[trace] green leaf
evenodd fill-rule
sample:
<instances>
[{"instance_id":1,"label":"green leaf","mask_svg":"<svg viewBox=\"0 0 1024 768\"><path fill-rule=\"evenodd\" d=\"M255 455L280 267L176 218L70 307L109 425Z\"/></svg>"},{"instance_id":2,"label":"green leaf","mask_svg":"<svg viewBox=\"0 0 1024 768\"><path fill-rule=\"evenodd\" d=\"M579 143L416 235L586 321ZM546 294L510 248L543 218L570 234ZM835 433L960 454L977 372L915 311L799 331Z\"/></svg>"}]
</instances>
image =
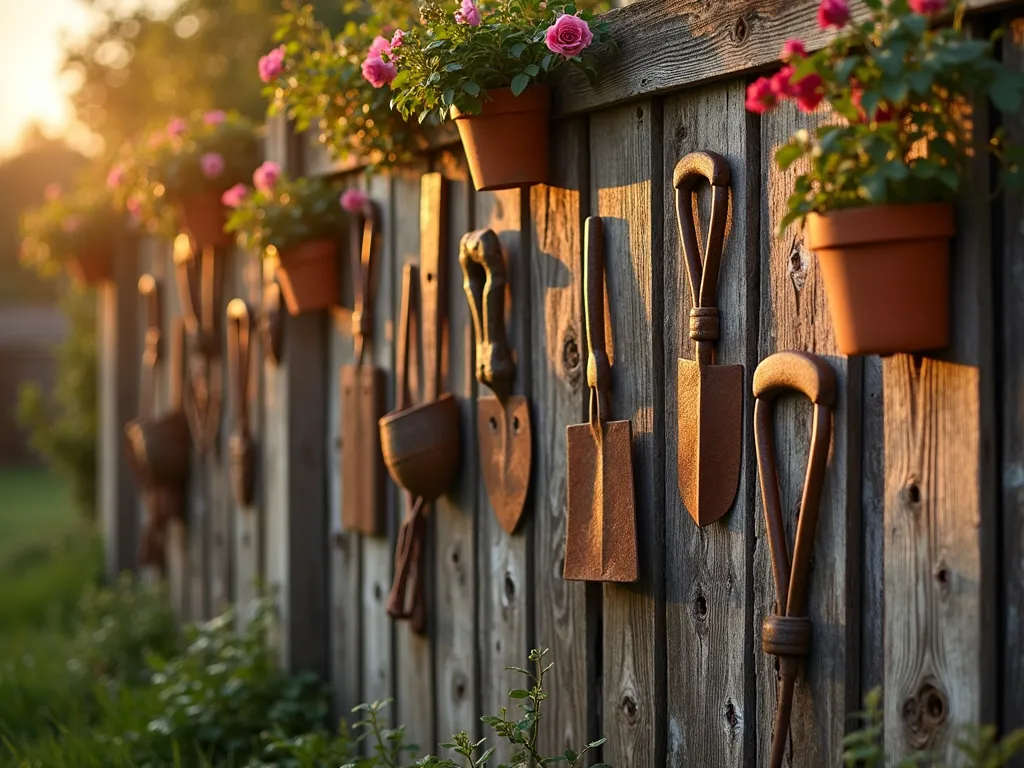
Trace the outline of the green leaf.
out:
<instances>
[{"instance_id":1,"label":"green leaf","mask_svg":"<svg viewBox=\"0 0 1024 768\"><path fill-rule=\"evenodd\" d=\"M548 70L552 61L553 57L552 53L547 53L541 60L540 65L542 70L546 71Z\"/></svg>"},{"instance_id":2,"label":"green leaf","mask_svg":"<svg viewBox=\"0 0 1024 768\"><path fill-rule=\"evenodd\" d=\"M480 87L476 82L469 81L462 84L463 91L473 96L478 96L480 92Z\"/></svg>"},{"instance_id":3,"label":"green leaf","mask_svg":"<svg viewBox=\"0 0 1024 768\"><path fill-rule=\"evenodd\" d=\"M524 73L528 74L531 77L536 77L540 71L539 67L535 64L530 64L524 68Z\"/></svg>"},{"instance_id":4,"label":"green leaf","mask_svg":"<svg viewBox=\"0 0 1024 768\"><path fill-rule=\"evenodd\" d=\"M511 87L513 94L516 96L520 95L528 86L530 82L530 76L524 73L521 73L512 79Z\"/></svg>"},{"instance_id":5,"label":"green leaf","mask_svg":"<svg viewBox=\"0 0 1024 768\"><path fill-rule=\"evenodd\" d=\"M521 42L513 44L509 51L509 55L511 58L518 59L526 49L527 45L528 44Z\"/></svg>"},{"instance_id":6,"label":"green leaf","mask_svg":"<svg viewBox=\"0 0 1024 768\"><path fill-rule=\"evenodd\" d=\"M462 63L457 62L453 62L445 65L445 70L448 72L458 71L464 68Z\"/></svg>"},{"instance_id":7,"label":"green leaf","mask_svg":"<svg viewBox=\"0 0 1024 768\"><path fill-rule=\"evenodd\" d=\"M530 692L522 689L514 689L507 695L513 699L525 699L530 697Z\"/></svg>"},{"instance_id":8,"label":"green leaf","mask_svg":"<svg viewBox=\"0 0 1024 768\"><path fill-rule=\"evenodd\" d=\"M448 88L443 92L442 97L442 102L446 107L451 106L454 101L454 88Z\"/></svg>"},{"instance_id":9,"label":"green leaf","mask_svg":"<svg viewBox=\"0 0 1024 768\"><path fill-rule=\"evenodd\" d=\"M795 143L791 143L782 146L776 151L775 158L775 162L781 170L786 170L796 161L804 155L804 148Z\"/></svg>"},{"instance_id":10,"label":"green leaf","mask_svg":"<svg viewBox=\"0 0 1024 768\"><path fill-rule=\"evenodd\" d=\"M1000 111L1010 114L1014 114L1020 109L1021 101L1021 84L1019 78L1008 71L1001 68L998 72L990 88L989 94L993 103Z\"/></svg>"}]
</instances>

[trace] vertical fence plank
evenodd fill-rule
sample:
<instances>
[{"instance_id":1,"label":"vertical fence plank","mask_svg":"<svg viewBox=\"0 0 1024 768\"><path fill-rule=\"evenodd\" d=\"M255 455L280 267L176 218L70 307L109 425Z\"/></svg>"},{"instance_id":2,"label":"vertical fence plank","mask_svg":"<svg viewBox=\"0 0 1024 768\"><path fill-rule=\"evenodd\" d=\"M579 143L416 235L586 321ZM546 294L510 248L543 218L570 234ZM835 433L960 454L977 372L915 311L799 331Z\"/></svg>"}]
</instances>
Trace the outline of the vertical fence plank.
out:
<instances>
[{"instance_id":1,"label":"vertical fence plank","mask_svg":"<svg viewBox=\"0 0 1024 768\"><path fill-rule=\"evenodd\" d=\"M753 700L751 575L747 566L753 545L756 473L751 427L752 412L749 385L757 362L758 228L756 197L757 140L745 115L743 82L734 82L667 98L664 108L665 324L664 380L665 384L666 601L668 680L668 761L670 765L744 766L751 757L755 730ZM703 529L697 526L680 498L676 466L679 453L696 450L696 446L678 444L677 413L677 358L694 359L694 345L689 336L689 311L692 305L678 232L674 192L670 190L676 163L692 151L714 151L726 157L731 169L731 221L719 276L718 305L721 311L721 335L717 349L717 363L744 365L743 455L736 498L729 516ZM710 194L707 186L700 194L699 231L707 232Z\"/></svg>"},{"instance_id":2,"label":"vertical fence plank","mask_svg":"<svg viewBox=\"0 0 1024 768\"><path fill-rule=\"evenodd\" d=\"M481 478L479 504L478 553L480 617L479 650L482 669L481 689L483 714L494 715L508 703L507 692L520 683L516 674L505 670L506 665L524 666L530 640L528 632L529 602L527 575L527 551L533 514L529 497L518 529L513 535L507 534L498 522ZM522 194L518 189L499 192L483 192L476 195L475 227L492 229L500 238L504 252L509 289L506 295L505 325L511 352L516 363L514 393L529 395L529 298L528 251L524 248L521 216ZM496 744L495 760L501 761L511 754L506 744ZM485 386L479 386L478 397L492 394ZM536 456L532 470L537 471ZM537 412L531 407L531 417Z\"/></svg>"},{"instance_id":3,"label":"vertical fence plank","mask_svg":"<svg viewBox=\"0 0 1024 768\"><path fill-rule=\"evenodd\" d=\"M665 692L663 456L664 406L660 369L662 354L661 323L661 223L651 210L662 211L661 107L648 101L592 115L590 125L591 198L595 213L605 218L607 292L609 299L608 340L612 371L611 408L618 418L631 418L641 581L637 586L605 585L603 613L603 735L608 738L603 759L617 768L649 768L665 761Z\"/></svg>"},{"instance_id":4,"label":"vertical fence plank","mask_svg":"<svg viewBox=\"0 0 1024 768\"><path fill-rule=\"evenodd\" d=\"M809 127L814 119L781 109L761 118L761 173L767 185L762 198L761 237L760 358L781 350L805 350L825 356L837 373L838 391L832 449L822 497L811 568L808 614L814 624L811 653L798 680L794 699L788 759L793 766L839 764L848 712L857 709L859 629L860 432L861 368L859 359L837 356L823 285L813 255L805 248L802 232L791 228L780 238L774 234L792 187L796 171L780 172L772 159L775 151L799 127ZM777 693L776 660L761 651L761 624L766 614L774 612L776 599L763 509L758 497L755 528L753 625L757 681L757 764L768 763ZM809 445L812 410L805 399L787 397L775 407L775 440L779 481L788 539L793 540Z\"/></svg>"},{"instance_id":5,"label":"vertical fence plank","mask_svg":"<svg viewBox=\"0 0 1024 768\"><path fill-rule=\"evenodd\" d=\"M472 737L479 728L476 718L478 714L477 619L477 563L483 556L474 546L474 522L477 518L479 477L476 444L476 427L473 331L458 259L460 238L470 227L471 190L465 160L461 153L444 153L437 166L448 180L448 216L441 226L446 227L447 310L448 316L447 358L447 382L450 392L458 398L461 411L461 464L456 486L434 504L435 597L431 612L433 630L436 678L436 740L441 741L466 728Z\"/></svg>"},{"instance_id":6,"label":"vertical fence plank","mask_svg":"<svg viewBox=\"0 0 1024 768\"><path fill-rule=\"evenodd\" d=\"M893 356L884 360L886 477L885 538L885 730L887 750L895 757L923 747L937 750L954 765L962 759L954 745L964 724L992 722L996 716L995 670L997 647L993 592L996 555L993 345L992 335L991 230L988 160L983 153L970 164L957 214L958 231L952 273L953 345L937 357ZM987 122L981 109L970 117L977 136L987 136Z\"/></svg>"},{"instance_id":7,"label":"vertical fence plank","mask_svg":"<svg viewBox=\"0 0 1024 768\"><path fill-rule=\"evenodd\" d=\"M531 192L532 255L531 274L531 367L533 375L535 465L534 482L535 548L534 573L536 646L551 649L550 661L556 663L548 678L552 695L541 723L540 740L544 754L559 754L569 747L577 749L588 741L588 684L596 671L596 659L588 657L587 584L562 580L566 529L566 425L585 421L586 375L586 338L582 313L582 223L589 201L587 126L582 118L555 127L553 135L551 184L534 187Z\"/></svg>"}]
</instances>

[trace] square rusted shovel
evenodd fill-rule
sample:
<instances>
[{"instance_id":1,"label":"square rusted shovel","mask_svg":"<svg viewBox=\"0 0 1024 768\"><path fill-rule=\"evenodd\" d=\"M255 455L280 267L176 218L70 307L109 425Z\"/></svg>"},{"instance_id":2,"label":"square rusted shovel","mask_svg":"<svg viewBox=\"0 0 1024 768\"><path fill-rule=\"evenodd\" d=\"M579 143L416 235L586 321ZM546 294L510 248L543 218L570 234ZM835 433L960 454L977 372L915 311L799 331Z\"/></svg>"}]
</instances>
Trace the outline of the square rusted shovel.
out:
<instances>
[{"instance_id":1,"label":"square rusted shovel","mask_svg":"<svg viewBox=\"0 0 1024 768\"><path fill-rule=\"evenodd\" d=\"M504 324L506 277L503 251L497 235L490 229L468 232L461 241L460 262L464 276L464 286L473 319L476 341L476 376L479 382L491 388L495 395L478 397L478 432L481 468L490 501L497 519L507 533L512 534L520 521L529 487L532 453L532 441L528 399L511 393L516 365L510 354Z\"/></svg>"},{"instance_id":2,"label":"square rusted shovel","mask_svg":"<svg viewBox=\"0 0 1024 768\"><path fill-rule=\"evenodd\" d=\"M601 218L589 217L585 224L585 316L589 351L587 374L590 390L589 423L568 426L566 434L567 452L567 524L563 578L569 580L631 582L638 580L638 563L632 456L631 421L608 421L610 365L605 344L603 224Z\"/></svg>"},{"instance_id":3,"label":"square rusted shovel","mask_svg":"<svg viewBox=\"0 0 1024 768\"><path fill-rule=\"evenodd\" d=\"M674 180L679 231L692 302L689 321L689 336L695 341L696 360L679 359L677 372L678 460L678 482L683 502L696 523L703 527L717 521L729 511L737 492L742 448L743 401L743 365L716 365L716 347L720 332L717 290L730 204L730 169L725 158L713 152L695 152L684 157L676 166ZM712 186L711 214L703 260L699 249L696 220L696 195L698 186L706 181Z\"/></svg>"},{"instance_id":4,"label":"square rusted shovel","mask_svg":"<svg viewBox=\"0 0 1024 768\"><path fill-rule=\"evenodd\" d=\"M387 536L387 527L383 460L381 450L378 420L386 411L384 371L367 361L367 338L373 331L373 292L375 284L377 253L379 246L379 221L375 204L367 200L352 226L351 264L354 300L351 320L355 351L355 363L342 366L340 374L340 407L342 447L342 524L345 529L371 536Z\"/></svg>"}]
</instances>

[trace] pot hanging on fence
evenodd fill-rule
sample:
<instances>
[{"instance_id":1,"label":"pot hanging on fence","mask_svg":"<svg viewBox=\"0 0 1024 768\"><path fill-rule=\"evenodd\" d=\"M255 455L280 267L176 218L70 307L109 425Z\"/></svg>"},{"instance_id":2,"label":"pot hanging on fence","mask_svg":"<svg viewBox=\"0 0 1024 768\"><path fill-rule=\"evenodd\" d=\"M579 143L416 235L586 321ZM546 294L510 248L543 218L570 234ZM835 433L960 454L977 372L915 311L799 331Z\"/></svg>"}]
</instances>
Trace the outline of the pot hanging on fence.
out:
<instances>
[{"instance_id":1,"label":"pot hanging on fence","mask_svg":"<svg viewBox=\"0 0 1024 768\"><path fill-rule=\"evenodd\" d=\"M230 438L229 447L232 487L236 502L243 507L249 507L253 504L255 464L255 448L251 434L249 416L249 389L250 355L253 325L252 316L246 302L238 297L229 302L226 311L228 323L227 344L228 354L227 358L229 391L233 406L234 428Z\"/></svg>"},{"instance_id":2,"label":"pot hanging on fence","mask_svg":"<svg viewBox=\"0 0 1024 768\"><path fill-rule=\"evenodd\" d=\"M289 314L296 315L306 312L326 309L338 303L338 284L337 273L338 247L336 242L328 238L309 241L278 251L279 260L276 273Z\"/></svg>"},{"instance_id":3,"label":"pot hanging on fence","mask_svg":"<svg viewBox=\"0 0 1024 768\"><path fill-rule=\"evenodd\" d=\"M475 188L479 191L505 189L544 183L548 181L550 88L544 84L531 85L517 97L510 87L489 91L478 115L465 114L453 107L451 112L458 128Z\"/></svg>"},{"instance_id":4,"label":"pot hanging on fence","mask_svg":"<svg viewBox=\"0 0 1024 768\"><path fill-rule=\"evenodd\" d=\"M96 247L78 253L67 262L66 267L68 274L78 283L84 285L93 285L113 279L113 258L108 247Z\"/></svg>"},{"instance_id":5,"label":"pot hanging on fence","mask_svg":"<svg viewBox=\"0 0 1024 768\"><path fill-rule=\"evenodd\" d=\"M176 205L182 229L192 237L197 249L208 247L226 247L234 244L234 236L224 231L228 216L228 210L221 201L221 192L212 191L183 196L176 201Z\"/></svg>"},{"instance_id":6,"label":"pot hanging on fence","mask_svg":"<svg viewBox=\"0 0 1024 768\"><path fill-rule=\"evenodd\" d=\"M807 216L807 246L818 255L839 351L847 355L887 354L943 348L949 344L950 260L950 240L956 232L952 206L944 204L866 206Z\"/></svg>"}]
</instances>

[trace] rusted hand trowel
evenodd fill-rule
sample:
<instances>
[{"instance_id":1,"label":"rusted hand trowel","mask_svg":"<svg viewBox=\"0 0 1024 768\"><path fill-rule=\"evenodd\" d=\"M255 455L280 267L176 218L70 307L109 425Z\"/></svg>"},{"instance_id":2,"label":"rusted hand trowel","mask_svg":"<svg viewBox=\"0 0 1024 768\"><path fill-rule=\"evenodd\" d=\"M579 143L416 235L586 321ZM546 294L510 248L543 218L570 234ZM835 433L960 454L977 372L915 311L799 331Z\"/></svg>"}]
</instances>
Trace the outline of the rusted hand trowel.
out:
<instances>
[{"instance_id":1,"label":"rusted hand trowel","mask_svg":"<svg viewBox=\"0 0 1024 768\"><path fill-rule=\"evenodd\" d=\"M387 536L387 529L383 460L381 454L378 421L386 409L384 371L366 361L366 341L373 331L373 294L375 282L375 266L379 242L379 221L375 204L368 200L353 224L352 253L352 268L354 303L351 321L356 363L342 366L340 380L342 455L342 522L345 529L373 536Z\"/></svg>"},{"instance_id":2,"label":"rusted hand trowel","mask_svg":"<svg viewBox=\"0 0 1024 768\"><path fill-rule=\"evenodd\" d=\"M716 347L720 334L719 310L716 305L719 274L729 214L730 170L726 159L713 152L695 152L684 157L676 166L674 180L679 231L692 302L688 334L695 341L696 360L679 359L677 376L678 440L678 479L682 500L696 523L703 527L715 522L729 512L738 488L742 443L744 369L742 365L716 365ZM711 215L702 261L695 216L697 186L706 181L712 186Z\"/></svg>"},{"instance_id":3,"label":"rusted hand trowel","mask_svg":"<svg viewBox=\"0 0 1024 768\"><path fill-rule=\"evenodd\" d=\"M511 394L516 365L510 355L504 325L505 295L507 283L502 247L496 234L490 228L467 233L461 240L460 262L464 275L464 287L469 303L476 336L476 378L494 392L493 396L478 397L478 432L481 466L489 498L497 519L507 533L513 533L521 517L528 491L532 456L529 404L525 396Z\"/></svg>"},{"instance_id":4,"label":"rusted hand trowel","mask_svg":"<svg viewBox=\"0 0 1024 768\"><path fill-rule=\"evenodd\" d=\"M601 218L589 217L585 224L585 314L589 352L587 375L590 392L590 423L568 426L566 434L567 450L567 524L563 578L569 580L631 582L639 579L632 457L631 424L629 420L608 421L610 365L605 345L603 224Z\"/></svg>"}]
</instances>

